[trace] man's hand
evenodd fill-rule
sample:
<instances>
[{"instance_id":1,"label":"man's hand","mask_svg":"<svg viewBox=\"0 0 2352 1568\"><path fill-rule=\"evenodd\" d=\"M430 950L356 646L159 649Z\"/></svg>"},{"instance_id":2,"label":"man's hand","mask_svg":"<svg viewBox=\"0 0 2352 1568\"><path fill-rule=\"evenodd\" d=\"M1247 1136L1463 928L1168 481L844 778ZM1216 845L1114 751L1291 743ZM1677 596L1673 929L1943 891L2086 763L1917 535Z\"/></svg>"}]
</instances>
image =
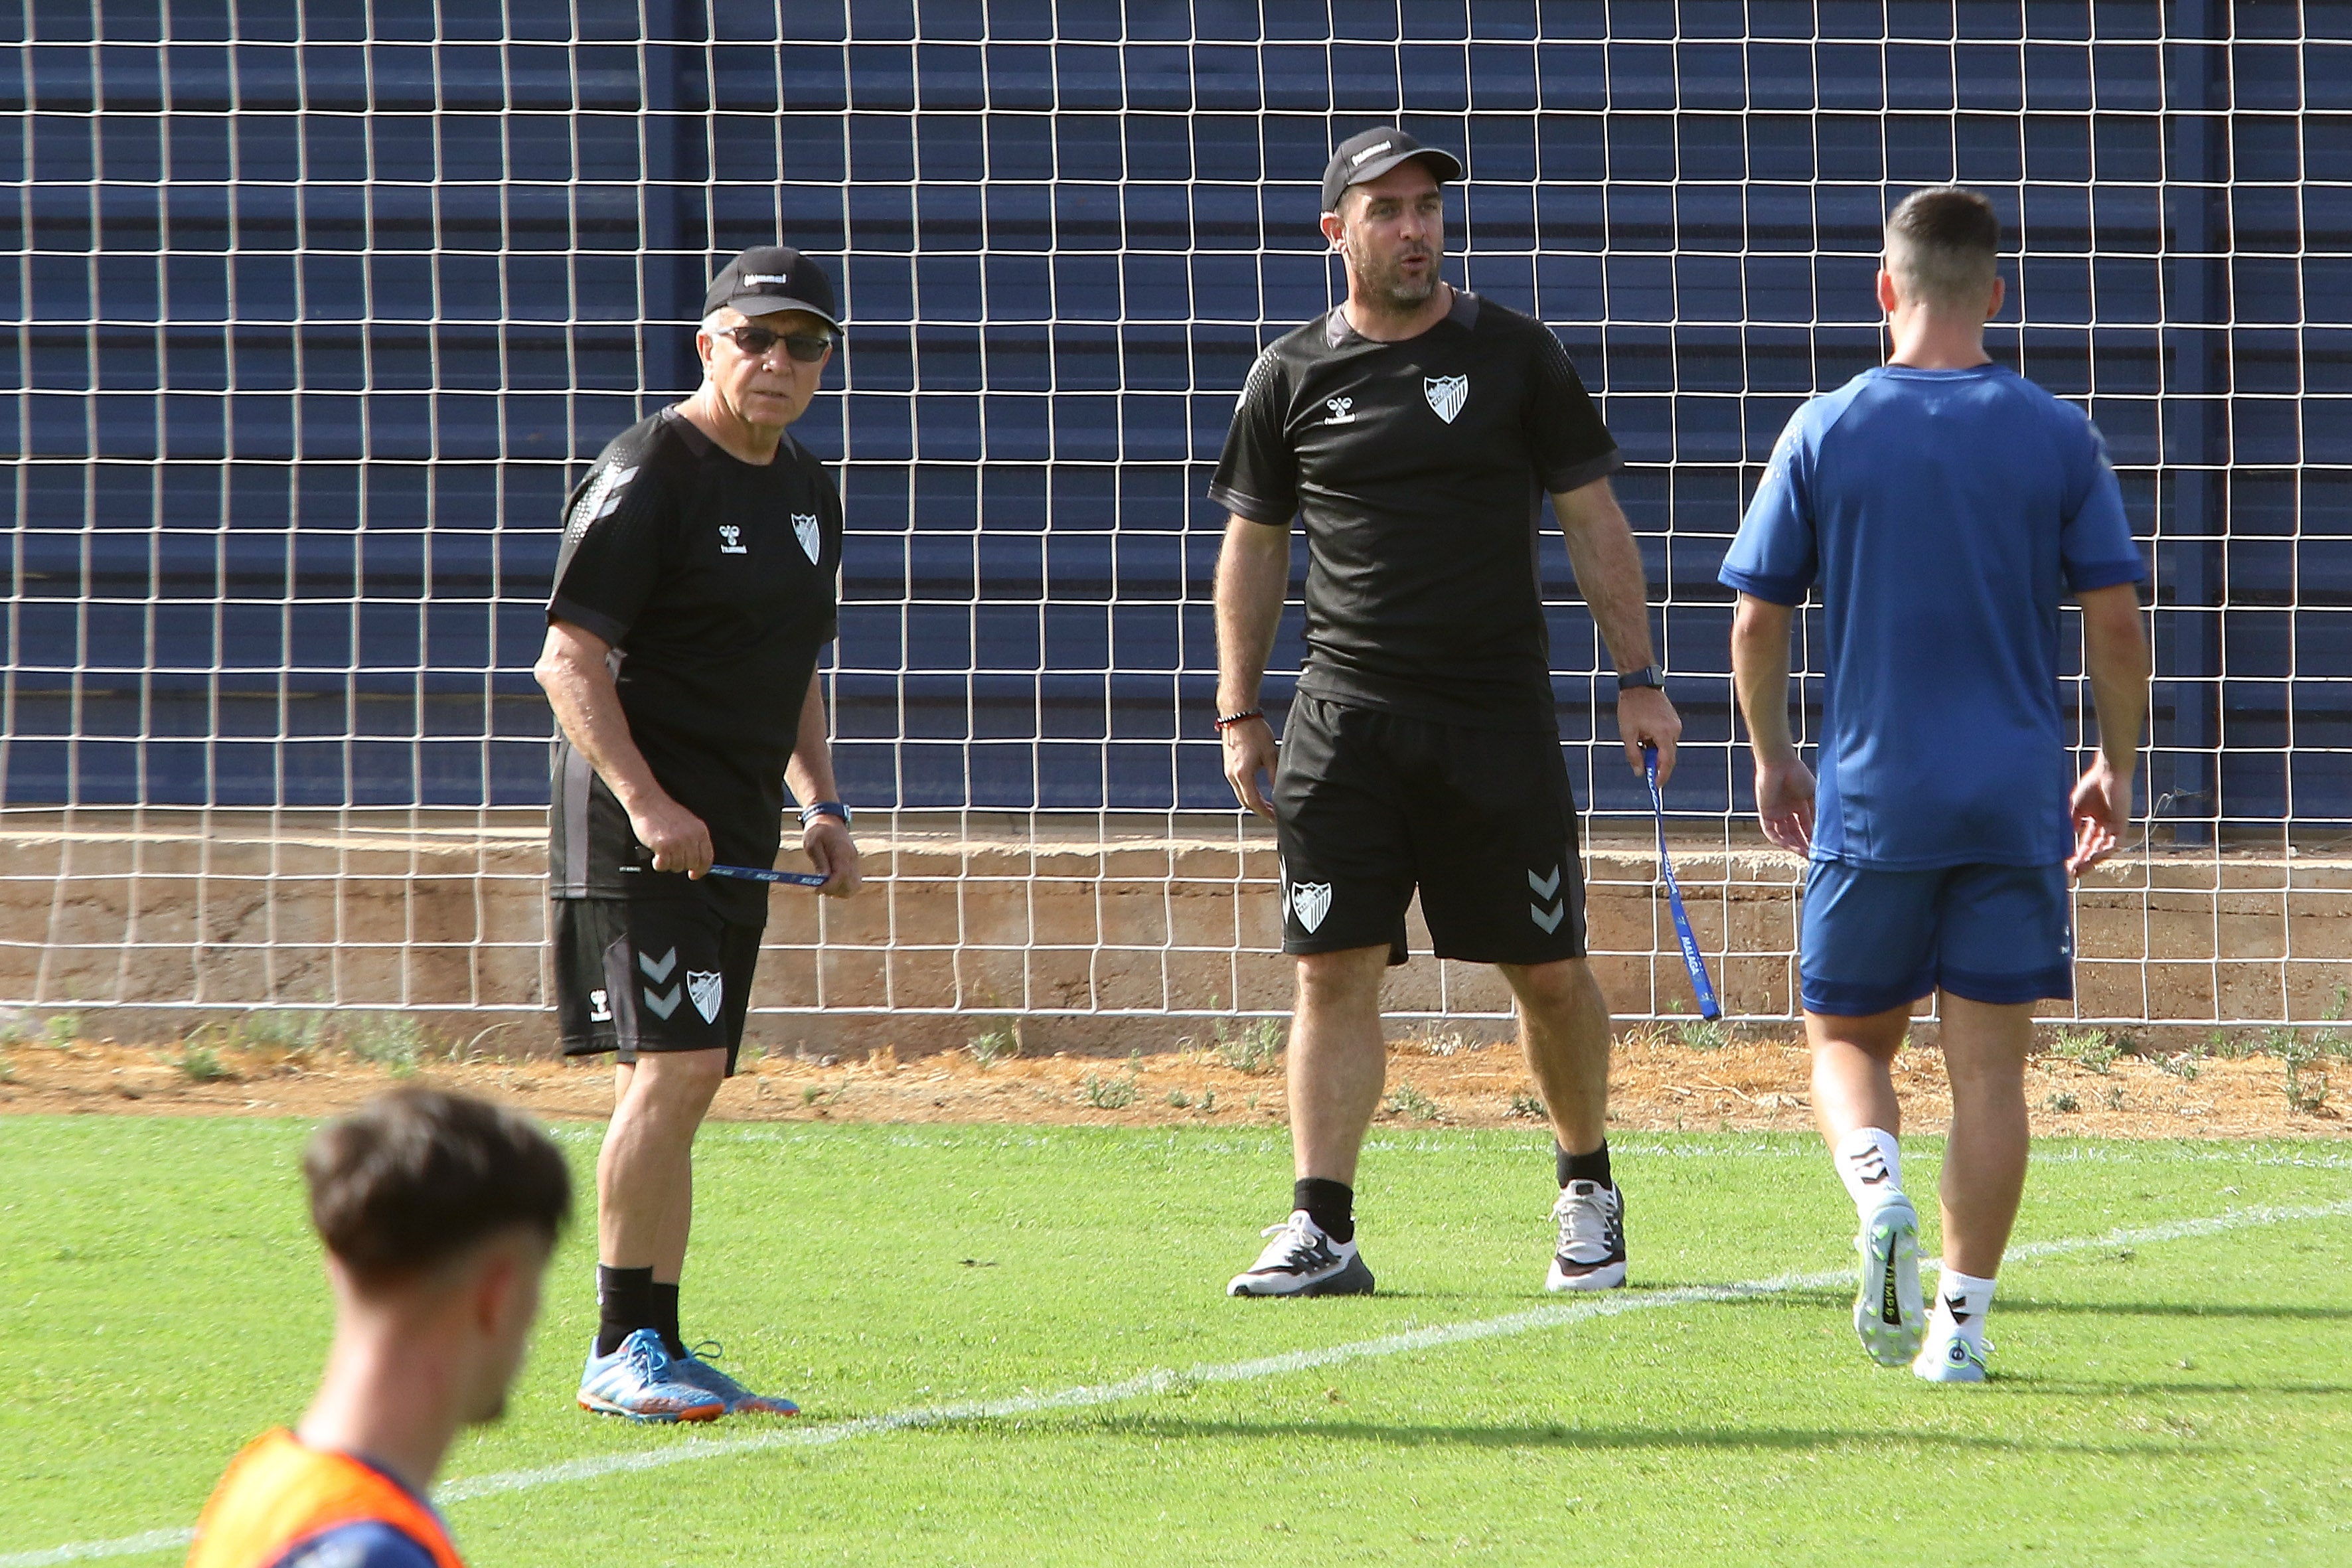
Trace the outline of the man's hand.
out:
<instances>
[{"instance_id":1,"label":"man's hand","mask_svg":"<svg viewBox=\"0 0 2352 1568\"><path fill-rule=\"evenodd\" d=\"M1670 777L1675 764L1676 745L1682 727L1678 713L1664 692L1654 688L1634 687L1621 691L1618 698L1618 728L1633 770L1638 774L1644 773L1643 748L1655 745L1658 752L1658 778L1662 788Z\"/></svg>"},{"instance_id":2,"label":"man's hand","mask_svg":"<svg viewBox=\"0 0 2352 1568\"><path fill-rule=\"evenodd\" d=\"M670 872L684 870L693 879L705 876L715 857L708 827L702 819L664 793L650 801L628 810L632 828L638 840L652 852L654 870Z\"/></svg>"},{"instance_id":3,"label":"man's hand","mask_svg":"<svg viewBox=\"0 0 2352 1568\"><path fill-rule=\"evenodd\" d=\"M1240 804L1270 821L1275 814L1269 800L1259 785L1261 773L1270 781L1277 761L1276 742L1266 721L1261 716L1227 726L1221 732L1225 775Z\"/></svg>"},{"instance_id":4,"label":"man's hand","mask_svg":"<svg viewBox=\"0 0 2352 1568\"><path fill-rule=\"evenodd\" d=\"M829 879L817 891L824 897L846 898L857 892L862 886L861 855L846 825L829 816L813 816L803 828L803 848L815 869Z\"/></svg>"},{"instance_id":5,"label":"man's hand","mask_svg":"<svg viewBox=\"0 0 2352 1568\"><path fill-rule=\"evenodd\" d=\"M1760 824L1767 837L1774 844L1801 855L1809 852L1814 821L1815 781L1811 772L1792 754L1784 761L1769 763L1759 762L1755 773L1755 791Z\"/></svg>"},{"instance_id":6,"label":"man's hand","mask_svg":"<svg viewBox=\"0 0 2352 1568\"><path fill-rule=\"evenodd\" d=\"M2104 753L2099 753L2081 776L2073 793L2070 812L2075 836L2075 849L2066 864L2071 878L2109 856L2130 829L2131 784L2128 777L2117 778Z\"/></svg>"}]
</instances>

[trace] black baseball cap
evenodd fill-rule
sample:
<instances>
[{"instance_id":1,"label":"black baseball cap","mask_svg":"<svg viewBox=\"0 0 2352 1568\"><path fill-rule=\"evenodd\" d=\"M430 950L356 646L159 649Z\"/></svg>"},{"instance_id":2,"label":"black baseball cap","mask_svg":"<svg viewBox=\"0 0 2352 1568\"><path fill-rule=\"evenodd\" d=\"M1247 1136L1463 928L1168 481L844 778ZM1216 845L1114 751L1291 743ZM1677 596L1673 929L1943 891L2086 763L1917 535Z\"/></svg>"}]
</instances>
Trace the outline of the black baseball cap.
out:
<instances>
[{"instance_id":1,"label":"black baseball cap","mask_svg":"<svg viewBox=\"0 0 2352 1568\"><path fill-rule=\"evenodd\" d=\"M1350 185L1375 179L1409 160L1424 159L1435 178L1442 183L1462 178L1465 170L1458 159L1444 150L1426 147L1408 133L1396 127L1376 126L1352 135L1336 148L1322 181L1322 212L1336 212L1345 190Z\"/></svg>"},{"instance_id":2,"label":"black baseball cap","mask_svg":"<svg viewBox=\"0 0 2352 1568\"><path fill-rule=\"evenodd\" d=\"M817 316L838 333L840 327L833 288L819 264L791 247L761 247L745 250L720 270L707 292L702 312L705 319L723 307L730 307L748 317L788 310L803 310Z\"/></svg>"}]
</instances>

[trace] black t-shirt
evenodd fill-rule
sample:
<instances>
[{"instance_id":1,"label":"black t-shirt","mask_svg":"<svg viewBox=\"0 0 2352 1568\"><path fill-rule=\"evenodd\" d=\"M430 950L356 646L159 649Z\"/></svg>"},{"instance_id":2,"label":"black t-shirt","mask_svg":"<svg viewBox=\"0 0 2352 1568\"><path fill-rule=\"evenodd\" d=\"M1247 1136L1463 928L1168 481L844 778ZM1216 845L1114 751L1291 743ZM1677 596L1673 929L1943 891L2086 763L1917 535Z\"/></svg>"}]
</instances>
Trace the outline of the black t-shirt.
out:
<instances>
[{"instance_id":1,"label":"black t-shirt","mask_svg":"<svg viewBox=\"0 0 2352 1568\"><path fill-rule=\"evenodd\" d=\"M1308 655L1297 690L1327 700L1444 721L1492 727L1556 729L1538 563L1538 523L1543 493L1575 490L1622 466L1617 448L1557 337L1538 321L1458 290L1447 317L1407 342L1376 342L1355 332L1340 308L1276 341L1258 359L1244 389L1209 495L1225 509L1255 522L1286 528L1295 513L1304 517L1311 558L1305 593Z\"/></svg>"},{"instance_id":2,"label":"black t-shirt","mask_svg":"<svg viewBox=\"0 0 2352 1568\"><path fill-rule=\"evenodd\" d=\"M579 626L614 646L618 695L634 740L663 789L708 824L718 862L768 868L779 850L786 766L820 647L835 637L843 520L838 493L822 465L787 435L771 464L754 467L731 457L673 409L663 410L614 438L566 501L565 533L547 616ZM618 802L559 731L552 760L551 889L555 896L705 897L730 921L764 923L768 889L758 882L654 872Z\"/></svg>"}]
</instances>

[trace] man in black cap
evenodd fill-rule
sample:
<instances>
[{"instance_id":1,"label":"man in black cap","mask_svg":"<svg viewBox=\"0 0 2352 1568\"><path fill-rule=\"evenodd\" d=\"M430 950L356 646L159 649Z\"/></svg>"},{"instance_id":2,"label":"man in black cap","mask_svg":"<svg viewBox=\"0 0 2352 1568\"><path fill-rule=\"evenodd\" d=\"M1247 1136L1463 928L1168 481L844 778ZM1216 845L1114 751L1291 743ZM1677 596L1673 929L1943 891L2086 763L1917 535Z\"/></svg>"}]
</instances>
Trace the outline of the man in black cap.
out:
<instances>
[{"instance_id":1,"label":"man in black cap","mask_svg":"<svg viewBox=\"0 0 2352 1568\"><path fill-rule=\"evenodd\" d=\"M724 1413L792 1413L792 1402L758 1395L688 1351L678 1331L678 1292L691 1215L691 1143L719 1083L735 1069L766 910L765 885L705 876L715 863L766 868L775 861L786 785L798 802L803 847L832 897L856 891L860 862L833 776L817 659L834 635L843 523L838 492L820 463L785 433L813 400L840 330L831 285L815 262L787 247L754 247L730 262L709 287L697 343L705 378L698 392L616 437L569 497L544 647L535 669L562 729L551 755L551 926L557 1010L566 1055L617 1053L616 1101L598 1164L600 1330L579 1393L583 1406L645 1421L703 1419Z\"/></svg>"},{"instance_id":2,"label":"man in black cap","mask_svg":"<svg viewBox=\"0 0 2352 1568\"><path fill-rule=\"evenodd\" d=\"M1544 324L1444 283L1443 182L1461 177L1460 162L1392 127L1375 127L1340 143L1324 176L1322 229L1346 265L1347 301L1267 348L1248 376L1210 495L1229 512L1218 574L1219 716L1227 776L1240 802L1276 822L1282 861L1286 948L1298 964L1288 1076L1296 1180L1290 1217L1228 1292L1244 1296L1368 1293L1374 1281L1356 1246L1352 1191L1361 1139L1381 1101L1386 1064L1379 997L1385 965L1404 962L1405 910L1417 890L1439 956L1497 964L1516 994L1522 1047L1557 1139L1558 1243L1546 1284L1553 1290L1609 1289L1626 1279L1623 1210L1604 1140L1610 1013L1584 958L1584 910L1573 797L1561 754L1538 566L1539 503L1549 491L1577 579L1618 668L1618 731L1637 768L1646 744L1669 772L1681 726L1652 657L1642 559L1607 480L1622 460L1559 342ZM1307 538L1307 658L1278 753L1257 698L1287 588L1292 517L1303 516Z\"/></svg>"}]
</instances>

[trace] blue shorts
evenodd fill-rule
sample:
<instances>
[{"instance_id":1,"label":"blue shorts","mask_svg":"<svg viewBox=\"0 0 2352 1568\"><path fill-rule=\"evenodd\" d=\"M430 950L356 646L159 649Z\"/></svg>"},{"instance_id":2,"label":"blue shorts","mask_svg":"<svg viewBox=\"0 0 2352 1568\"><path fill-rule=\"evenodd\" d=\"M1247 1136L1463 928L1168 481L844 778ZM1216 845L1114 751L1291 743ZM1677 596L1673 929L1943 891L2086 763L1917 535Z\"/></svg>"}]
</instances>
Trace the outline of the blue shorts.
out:
<instances>
[{"instance_id":1,"label":"blue shorts","mask_svg":"<svg viewBox=\"0 0 2352 1568\"><path fill-rule=\"evenodd\" d=\"M1801 999L1808 1013L1867 1017L1941 990L1979 1003L2007 1005L2072 996L2072 943L2068 877L2063 863L2031 868L1978 864L1918 870L1885 870L1817 859L1808 868L1801 923Z\"/></svg>"}]
</instances>

